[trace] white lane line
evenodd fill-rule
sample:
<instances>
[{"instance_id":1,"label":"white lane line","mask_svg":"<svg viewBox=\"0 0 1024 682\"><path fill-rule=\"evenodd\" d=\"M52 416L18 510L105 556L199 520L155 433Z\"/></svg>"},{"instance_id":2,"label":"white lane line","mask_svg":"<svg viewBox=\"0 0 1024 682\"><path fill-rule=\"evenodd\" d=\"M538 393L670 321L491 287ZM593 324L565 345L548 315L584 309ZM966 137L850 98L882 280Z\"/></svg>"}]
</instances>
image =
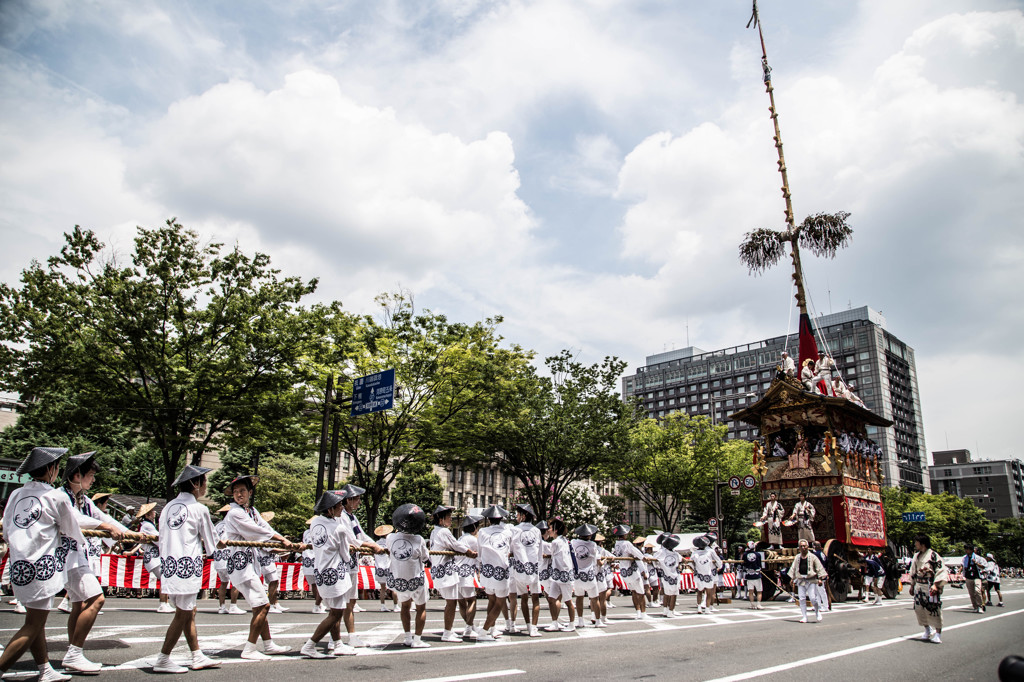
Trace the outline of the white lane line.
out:
<instances>
[{"instance_id":1,"label":"white lane line","mask_svg":"<svg viewBox=\"0 0 1024 682\"><path fill-rule=\"evenodd\" d=\"M921 635L917 634L897 637L843 650L817 656L802 660L715 679L708 682L737 682L793 669L850 655L914 639L919 639ZM1021 609L951 626L943 627L943 632L976 625L1005 617L1024 613L1024 609Z\"/></svg>"},{"instance_id":2,"label":"white lane line","mask_svg":"<svg viewBox=\"0 0 1024 682\"><path fill-rule=\"evenodd\" d=\"M461 675L420 679L407 682L457 682L465 680L472 680L514 675L525 674L524 670L515 669L497 670L496 671Z\"/></svg>"}]
</instances>

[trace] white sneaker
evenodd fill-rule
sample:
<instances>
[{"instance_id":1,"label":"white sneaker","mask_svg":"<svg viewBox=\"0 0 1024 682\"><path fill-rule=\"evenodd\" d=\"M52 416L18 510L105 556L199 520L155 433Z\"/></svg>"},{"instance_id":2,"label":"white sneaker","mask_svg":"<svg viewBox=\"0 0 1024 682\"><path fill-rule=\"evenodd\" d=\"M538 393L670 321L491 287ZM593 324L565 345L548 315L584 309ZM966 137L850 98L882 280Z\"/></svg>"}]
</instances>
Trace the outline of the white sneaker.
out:
<instances>
[{"instance_id":1,"label":"white sneaker","mask_svg":"<svg viewBox=\"0 0 1024 682\"><path fill-rule=\"evenodd\" d=\"M808 622L806 617L802 617L799 621L801 623L806 623Z\"/></svg>"},{"instance_id":2,"label":"white sneaker","mask_svg":"<svg viewBox=\"0 0 1024 682\"><path fill-rule=\"evenodd\" d=\"M15 599L14 606L14 612L18 614L23 614L27 613L26 607L19 601Z\"/></svg>"},{"instance_id":3,"label":"white sneaker","mask_svg":"<svg viewBox=\"0 0 1024 682\"><path fill-rule=\"evenodd\" d=\"M461 635L463 639L470 638L476 638L476 629L472 626L467 625Z\"/></svg>"},{"instance_id":4,"label":"white sneaker","mask_svg":"<svg viewBox=\"0 0 1024 682\"><path fill-rule=\"evenodd\" d=\"M221 664L219 662L206 656L201 650L196 650L193 654L191 669L194 670L218 668Z\"/></svg>"},{"instance_id":5,"label":"white sneaker","mask_svg":"<svg viewBox=\"0 0 1024 682\"><path fill-rule=\"evenodd\" d=\"M401 607L400 604L396 604L392 610L393 612L398 613L401 611Z\"/></svg>"},{"instance_id":6,"label":"white sneaker","mask_svg":"<svg viewBox=\"0 0 1024 682\"><path fill-rule=\"evenodd\" d=\"M300 655L307 658L314 659L326 659L332 657L329 655L321 652L317 649L317 645L313 640L309 639L303 645L300 650Z\"/></svg>"},{"instance_id":7,"label":"white sneaker","mask_svg":"<svg viewBox=\"0 0 1024 682\"><path fill-rule=\"evenodd\" d=\"M583 618L577 618L575 625L576 628L580 628L581 629L587 627Z\"/></svg>"},{"instance_id":8,"label":"white sneaker","mask_svg":"<svg viewBox=\"0 0 1024 682\"><path fill-rule=\"evenodd\" d=\"M391 608L389 607L385 604L381 604L379 610L381 612L391 612Z\"/></svg>"},{"instance_id":9,"label":"white sneaker","mask_svg":"<svg viewBox=\"0 0 1024 682\"><path fill-rule=\"evenodd\" d=\"M219 606L218 614L227 614L229 613L228 608L229 607L225 604Z\"/></svg>"},{"instance_id":10,"label":"white sneaker","mask_svg":"<svg viewBox=\"0 0 1024 682\"><path fill-rule=\"evenodd\" d=\"M153 673L181 674L188 672L188 668L177 664L171 660L169 656L161 653L157 657L156 662L153 668Z\"/></svg>"},{"instance_id":11,"label":"white sneaker","mask_svg":"<svg viewBox=\"0 0 1024 682\"><path fill-rule=\"evenodd\" d=\"M412 639L411 643L406 645L415 648L430 648L431 645L428 643L423 641L419 635L415 635Z\"/></svg>"},{"instance_id":12,"label":"white sneaker","mask_svg":"<svg viewBox=\"0 0 1024 682\"><path fill-rule=\"evenodd\" d=\"M175 608L171 606L168 602L160 602L156 610L157 613L175 613Z\"/></svg>"},{"instance_id":13,"label":"white sneaker","mask_svg":"<svg viewBox=\"0 0 1024 682\"><path fill-rule=\"evenodd\" d=\"M818 622L822 622L823 618L822 614L819 612L820 613L816 614L816 621Z\"/></svg>"},{"instance_id":14,"label":"white sneaker","mask_svg":"<svg viewBox=\"0 0 1024 682\"><path fill-rule=\"evenodd\" d=\"M269 609L269 613L279 614L284 612L282 608L279 604L271 604Z\"/></svg>"},{"instance_id":15,"label":"white sneaker","mask_svg":"<svg viewBox=\"0 0 1024 682\"><path fill-rule=\"evenodd\" d=\"M506 621L505 633L506 632L511 634L515 633L519 632L517 624L513 621Z\"/></svg>"},{"instance_id":16,"label":"white sneaker","mask_svg":"<svg viewBox=\"0 0 1024 682\"><path fill-rule=\"evenodd\" d=\"M65 669L83 673L97 673L103 668L102 664L89 661L81 650L73 651L69 649L62 661L62 667Z\"/></svg>"},{"instance_id":17,"label":"white sneaker","mask_svg":"<svg viewBox=\"0 0 1024 682\"><path fill-rule=\"evenodd\" d=\"M366 643L362 640L355 634L350 634L348 640L348 646L355 648L367 647Z\"/></svg>"},{"instance_id":18,"label":"white sneaker","mask_svg":"<svg viewBox=\"0 0 1024 682\"><path fill-rule=\"evenodd\" d=\"M553 621L543 629L547 632L556 632L561 630L562 628L561 624L556 621Z\"/></svg>"},{"instance_id":19,"label":"white sneaker","mask_svg":"<svg viewBox=\"0 0 1024 682\"><path fill-rule=\"evenodd\" d=\"M231 615L238 615L245 614L248 612L242 609L235 604L231 604L228 608L227 613Z\"/></svg>"},{"instance_id":20,"label":"white sneaker","mask_svg":"<svg viewBox=\"0 0 1024 682\"><path fill-rule=\"evenodd\" d=\"M66 613L70 613L72 609L71 604L68 597L64 597L62 601L59 604L57 608L61 611Z\"/></svg>"},{"instance_id":21,"label":"white sneaker","mask_svg":"<svg viewBox=\"0 0 1024 682\"><path fill-rule=\"evenodd\" d=\"M932 633L932 630L930 626L925 626L923 638L922 636L921 640L924 641L929 641Z\"/></svg>"},{"instance_id":22,"label":"white sneaker","mask_svg":"<svg viewBox=\"0 0 1024 682\"><path fill-rule=\"evenodd\" d=\"M363 612L366 610L357 603L357 604L354 605L353 611L354 613Z\"/></svg>"},{"instance_id":23,"label":"white sneaker","mask_svg":"<svg viewBox=\"0 0 1024 682\"><path fill-rule=\"evenodd\" d=\"M592 626L596 628L607 628L608 624L602 619L602 620L593 621Z\"/></svg>"},{"instance_id":24,"label":"white sneaker","mask_svg":"<svg viewBox=\"0 0 1024 682\"><path fill-rule=\"evenodd\" d=\"M248 660L271 660L271 657L258 650L255 644L248 642L245 643L240 658Z\"/></svg>"},{"instance_id":25,"label":"white sneaker","mask_svg":"<svg viewBox=\"0 0 1024 682\"><path fill-rule=\"evenodd\" d=\"M606 608L614 608L617 606L614 604L609 600L607 601L606 602Z\"/></svg>"},{"instance_id":26,"label":"white sneaker","mask_svg":"<svg viewBox=\"0 0 1024 682\"><path fill-rule=\"evenodd\" d=\"M448 631L442 632L441 641L444 642L460 643L463 641L461 636L460 636L454 632Z\"/></svg>"},{"instance_id":27,"label":"white sneaker","mask_svg":"<svg viewBox=\"0 0 1024 682\"><path fill-rule=\"evenodd\" d=\"M497 639L485 631L478 630L477 635L477 642L494 642L498 641Z\"/></svg>"},{"instance_id":28,"label":"white sneaker","mask_svg":"<svg viewBox=\"0 0 1024 682\"><path fill-rule=\"evenodd\" d=\"M48 662L42 670L41 670L38 678L39 682L67 682L71 680L72 676L59 673L53 669L51 665Z\"/></svg>"},{"instance_id":29,"label":"white sneaker","mask_svg":"<svg viewBox=\"0 0 1024 682\"><path fill-rule=\"evenodd\" d=\"M335 643L333 651L333 656L348 656L357 655L357 650L353 647L344 643L344 642L339 641Z\"/></svg>"},{"instance_id":30,"label":"white sneaker","mask_svg":"<svg viewBox=\"0 0 1024 682\"><path fill-rule=\"evenodd\" d=\"M941 643L940 633L937 631L933 631L929 639L930 642L938 644Z\"/></svg>"},{"instance_id":31,"label":"white sneaker","mask_svg":"<svg viewBox=\"0 0 1024 682\"><path fill-rule=\"evenodd\" d=\"M576 625L571 622L564 624L560 624L560 630L563 632L576 632Z\"/></svg>"},{"instance_id":32,"label":"white sneaker","mask_svg":"<svg viewBox=\"0 0 1024 682\"><path fill-rule=\"evenodd\" d=\"M291 650L291 647L286 645L279 645L271 640L264 640L264 653L271 655L277 655L285 653Z\"/></svg>"}]
</instances>

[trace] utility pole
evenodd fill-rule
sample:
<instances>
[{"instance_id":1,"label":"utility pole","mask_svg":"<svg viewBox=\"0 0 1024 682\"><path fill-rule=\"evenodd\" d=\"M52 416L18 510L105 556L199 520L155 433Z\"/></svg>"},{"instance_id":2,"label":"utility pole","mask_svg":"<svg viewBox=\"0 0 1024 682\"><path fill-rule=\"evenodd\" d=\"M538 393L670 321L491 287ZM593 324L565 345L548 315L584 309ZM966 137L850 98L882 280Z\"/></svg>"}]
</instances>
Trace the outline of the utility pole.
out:
<instances>
[{"instance_id":1,"label":"utility pole","mask_svg":"<svg viewBox=\"0 0 1024 682\"><path fill-rule=\"evenodd\" d=\"M332 406L331 404L334 387L334 380L333 373L329 373L325 393L324 402L320 443L316 492L315 499L319 499L323 493L324 473L326 462L331 412Z\"/></svg>"},{"instance_id":2,"label":"utility pole","mask_svg":"<svg viewBox=\"0 0 1024 682\"><path fill-rule=\"evenodd\" d=\"M338 466L339 454L338 444L341 421L341 414L336 412L334 415L331 442L331 446L328 475L328 490L335 490L336 471Z\"/></svg>"}]
</instances>

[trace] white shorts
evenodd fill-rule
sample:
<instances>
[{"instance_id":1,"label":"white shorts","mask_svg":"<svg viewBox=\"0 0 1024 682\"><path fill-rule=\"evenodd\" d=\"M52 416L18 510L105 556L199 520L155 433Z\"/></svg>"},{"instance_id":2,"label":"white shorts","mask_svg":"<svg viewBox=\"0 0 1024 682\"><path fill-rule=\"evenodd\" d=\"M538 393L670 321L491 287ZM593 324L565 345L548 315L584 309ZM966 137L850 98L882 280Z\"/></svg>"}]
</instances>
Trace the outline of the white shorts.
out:
<instances>
[{"instance_id":1,"label":"white shorts","mask_svg":"<svg viewBox=\"0 0 1024 682\"><path fill-rule=\"evenodd\" d=\"M347 601L354 604L358 599L358 576L349 575L350 581L350 586L344 595Z\"/></svg>"},{"instance_id":2,"label":"white shorts","mask_svg":"<svg viewBox=\"0 0 1024 682\"><path fill-rule=\"evenodd\" d=\"M668 596L674 596L680 594L680 586L678 581L673 584L671 584L665 581L662 581L661 588L663 595Z\"/></svg>"},{"instance_id":3,"label":"white shorts","mask_svg":"<svg viewBox=\"0 0 1024 682\"><path fill-rule=\"evenodd\" d=\"M633 593L644 593L644 582L642 576L639 572L635 572L623 578L626 589Z\"/></svg>"},{"instance_id":4,"label":"white shorts","mask_svg":"<svg viewBox=\"0 0 1024 682\"><path fill-rule=\"evenodd\" d=\"M408 601L412 601L417 605L425 605L429 598L429 594L425 585L424 585L411 592L396 592L397 597L400 604Z\"/></svg>"},{"instance_id":5,"label":"white shorts","mask_svg":"<svg viewBox=\"0 0 1024 682\"><path fill-rule=\"evenodd\" d=\"M326 608L333 610L343 610L346 608L348 601L347 597L343 595L344 596L330 597L322 597L322 605L326 606Z\"/></svg>"},{"instance_id":6,"label":"white shorts","mask_svg":"<svg viewBox=\"0 0 1024 682\"><path fill-rule=\"evenodd\" d=\"M226 568L223 571L216 569L217 574L221 582L222 586L226 586L230 582L229 577L229 573Z\"/></svg>"},{"instance_id":7,"label":"white shorts","mask_svg":"<svg viewBox=\"0 0 1024 682\"><path fill-rule=\"evenodd\" d=\"M516 573L511 573L509 584L510 593L514 593L518 595L531 594L540 594L540 583L537 575L530 576Z\"/></svg>"},{"instance_id":8,"label":"white shorts","mask_svg":"<svg viewBox=\"0 0 1024 682\"><path fill-rule=\"evenodd\" d=\"M276 562L272 562L265 567L261 567L263 577L266 583L276 582L280 580L280 571Z\"/></svg>"},{"instance_id":9,"label":"white shorts","mask_svg":"<svg viewBox=\"0 0 1024 682\"><path fill-rule=\"evenodd\" d=\"M868 581L869 586L875 586L879 588L883 588L885 583L885 575L872 578L869 578L869 583Z\"/></svg>"},{"instance_id":10,"label":"white shorts","mask_svg":"<svg viewBox=\"0 0 1024 682\"><path fill-rule=\"evenodd\" d=\"M52 608L53 596L31 601L21 601L22 605L27 609L35 610L48 611Z\"/></svg>"},{"instance_id":11,"label":"white shorts","mask_svg":"<svg viewBox=\"0 0 1024 682\"><path fill-rule=\"evenodd\" d=\"M583 582L577 581L574 586L574 595L578 597L586 596L593 599L598 597L603 588L595 581Z\"/></svg>"},{"instance_id":12,"label":"white shorts","mask_svg":"<svg viewBox=\"0 0 1024 682\"><path fill-rule=\"evenodd\" d=\"M191 611L196 608L197 600L197 594L168 594L168 602L178 610L187 611Z\"/></svg>"},{"instance_id":13,"label":"white shorts","mask_svg":"<svg viewBox=\"0 0 1024 682\"><path fill-rule=\"evenodd\" d=\"M464 585L460 584L459 589L459 598L464 599L475 599L477 596L477 588L473 585Z\"/></svg>"},{"instance_id":14,"label":"white shorts","mask_svg":"<svg viewBox=\"0 0 1024 682\"><path fill-rule=\"evenodd\" d=\"M256 578L251 578L239 583L234 583L234 586L249 605L254 609L269 604L269 600L265 586Z\"/></svg>"},{"instance_id":15,"label":"white shorts","mask_svg":"<svg viewBox=\"0 0 1024 682\"><path fill-rule=\"evenodd\" d=\"M555 581L551 581L545 586L546 590L546 594L549 599L560 599L564 602L572 599L574 592L574 587L573 583L566 583Z\"/></svg>"},{"instance_id":16,"label":"white shorts","mask_svg":"<svg viewBox=\"0 0 1024 682\"><path fill-rule=\"evenodd\" d=\"M496 580L492 577L482 576L480 582L485 591L489 595L493 595L500 598L504 598L508 596L510 592L509 583L507 579L503 580Z\"/></svg>"},{"instance_id":17,"label":"white shorts","mask_svg":"<svg viewBox=\"0 0 1024 682\"><path fill-rule=\"evenodd\" d=\"M459 598L460 594L460 587L458 583L448 586L437 586L435 583L435 588L443 599L448 600L455 600Z\"/></svg>"},{"instance_id":18,"label":"white shorts","mask_svg":"<svg viewBox=\"0 0 1024 682\"><path fill-rule=\"evenodd\" d=\"M746 581L746 589L749 591L754 590L752 591L763 592L763 586L761 578L748 578Z\"/></svg>"},{"instance_id":19,"label":"white shorts","mask_svg":"<svg viewBox=\"0 0 1024 682\"><path fill-rule=\"evenodd\" d=\"M102 594L102 589L96 576L87 568L70 571L67 576L66 588L69 599L72 603L82 602Z\"/></svg>"},{"instance_id":20,"label":"white shorts","mask_svg":"<svg viewBox=\"0 0 1024 682\"><path fill-rule=\"evenodd\" d=\"M214 570L220 578L222 582L228 581L229 570L228 565L226 561L217 561L213 563L213 568Z\"/></svg>"}]
</instances>

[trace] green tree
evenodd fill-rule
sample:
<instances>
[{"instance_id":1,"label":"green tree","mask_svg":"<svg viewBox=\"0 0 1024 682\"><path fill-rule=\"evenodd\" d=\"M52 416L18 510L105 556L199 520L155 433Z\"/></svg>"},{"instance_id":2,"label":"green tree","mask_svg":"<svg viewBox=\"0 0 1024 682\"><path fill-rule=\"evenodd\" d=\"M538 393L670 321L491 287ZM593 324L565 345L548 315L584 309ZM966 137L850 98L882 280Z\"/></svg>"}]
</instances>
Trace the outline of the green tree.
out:
<instances>
[{"instance_id":1,"label":"green tree","mask_svg":"<svg viewBox=\"0 0 1024 682\"><path fill-rule=\"evenodd\" d=\"M44 265L34 261L22 274L20 289L0 284L0 385L27 398L45 394L59 387L69 387L77 399L94 410L116 412L160 452L161 477L169 494L171 482L185 463L197 463L203 452L221 435L276 403L296 382L292 371L311 343L315 327L298 303L316 289L316 280L278 277L266 254L245 255L238 247L222 253L222 244L201 244L198 234L171 220L159 229L138 228L133 251L126 261L107 251L92 232L77 227L65 235L65 246Z\"/></svg>"},{"instance_id":2,"label":"green tree","mask_svg":"<svg viewBox=\"0 0 1024 682\"><path fill-rule=\"evenodd\" d=\"M540 376L532 366L522 363L499 377L491 395L487 418L461 431L459 453L465 461L495 461L502 471L516 477L522 488L520 495L529 501L541 519L558 512L557 503L570 484L593 476L627 451L630 427L640 418L635 405L624 403L615 390L626 363L607 357L602 363L587 366L576 361L567 350L558 355L544 360L551 376Z\"/></svg>"},{"instance_id":3,"label":"green tree","mask_svg":"<svg viewBox=\"0 0 1024 682\"><path fill-rule=\"evenodd\" d=\"M481 421L491 393L500 377L512 368L528 364L531 355L518 347L503 348L496 330L502 319L498 317L471 324L449 321L445 316L428 311L417 312L412 297L404 292L378 296L381 313L380 320L366 315L351 327L351 336L336 344L337 348L352 348L351 357L345 362L338 386L341 393L349 392L352 379L393 367L400 390L393 409L355 417L341 412L340 444L353 461L352 482L368 490L362 506L369 528L375 525L392 483L412 462L437 462L440 451L457 447L463 430Z\"/></svg>"},{"instance_id":4,"label":"green tree","mask_svg":"<svg viewBox=\"0 0 1024 682\"><path fill-rule=\"evenodd\" d=\"M600 503L606 507L605 517L607 524L611 527L617 525L626 523L627 515L627 510L626 497L622 495L612 494L603 494L599 496Z\"/></svg>"},{"instance_id":5,"label":"green tree","mask_svg":"<svg viewBox=\"0 0 1024 682\"><path fill-rule=\"evenodd\" d=\"M994 532L990 536L987 546L993 553L999 565L1005 567L1024 567L1024 518L1006 518L999 521Z\"/></svg>"},{"instance_id":6,"label":"green tree","mask_svg":"<svg viewBox=\"0 0 1024 682\"><path fill-rule=\"evenodd\" d=\"M440 477L435 472L432 465L426 462L411 462L403 468L401 473L396 479L395 484L390 493L389 500L381 507L384 511L382 522L390 523L393 512L402 504L411 503L417 504L428 516L428 522L430 515L437 506L443 504L444 485Z\"/></svg>"},{"instance_id":7,"label":"green tree","mask_svg":"<svg viewBox=\"0 0 1024 682\"><path fill-rule=\"evenodd\" d=\"M600 529L607 530L609 523L607 516L607 508L602 502L599 495L586 483L578 481L567 486L557 501L557 514L566 524L570 532L574 529L584 524L591 524Z\"/></svg>"},{"instance_id":8,"label":"green tree","mask_svg":"<svg viewBox=\"0 0 1024 682\"><path fill-rule=\"evenodd\" d=\"M316 465L315 461L285 454L274 454L261 459L259 470L260 479L254 499L254 504L261 512L274 511L275 517L271 524L279 533L298 539L307 528L307 520L313 513Z\"/></svg>"}]
</instances>

